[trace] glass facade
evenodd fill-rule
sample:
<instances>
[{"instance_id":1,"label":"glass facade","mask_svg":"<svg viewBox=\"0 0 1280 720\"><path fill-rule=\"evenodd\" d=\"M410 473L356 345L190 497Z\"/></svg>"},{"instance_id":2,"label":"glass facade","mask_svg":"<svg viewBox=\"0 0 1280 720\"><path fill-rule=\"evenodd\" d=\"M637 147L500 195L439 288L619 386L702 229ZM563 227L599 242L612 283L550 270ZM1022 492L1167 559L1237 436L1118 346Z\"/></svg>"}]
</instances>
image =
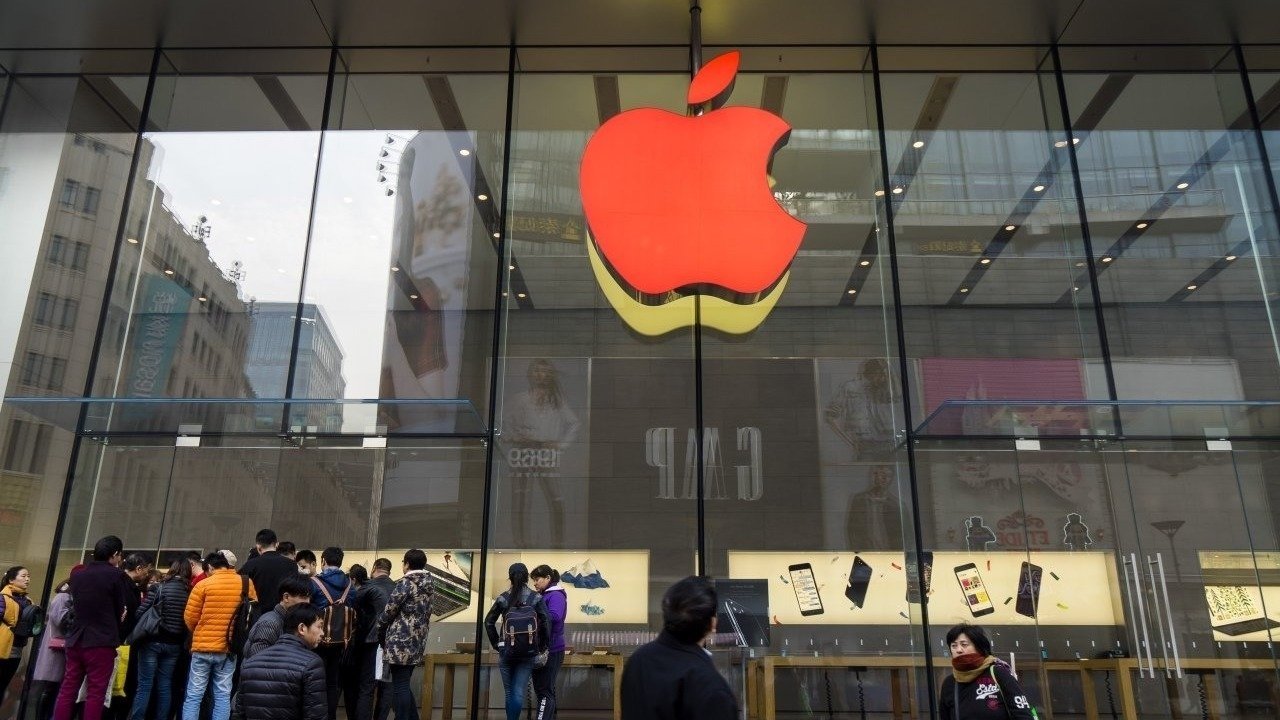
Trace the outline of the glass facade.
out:
<instances>
[{"instance_id":1,"label":"glass facade","mask_svg":"<svg viewBox=\"0 0 1280 720\"><path fill-rule=\"evenodd\" d=\"M161 561L190 550L247 549L264 526L302 548L344 547L348 565L421 547L453 605L431 624L429 675L416 679L424 718L498 712L502 694L478 624L514 560L559 568L569 593L567 644L588 659L561 672L562 715L607 716L618 676L604 671L660 630L662 591L690 573L715 577L724 605L711 652L750 717L881 714L933 717L947 661L945 629L964 620L986 625L1045 715L1274 715L1280 692L1273 634L1280 632L1280 470L1279 307L1280 50L1261 46L1079 47L746 46L728 104L769 111L791 127L768 171L773 200L806 231L785 276L755 296L690 285L660 296L607 290L621 273L599 261L578 178L587 145L604 122L636 107L687 113L689 47L396 47L9 51L0 62L0 366L0 564L30 567L40 598L106 533ZM710 317L724 308L766 307L758 328L734 333ZM665 312L665 330L647 334L622 315ZM704 47L706 59L737 48Z\"/></svg>"}]
</instances>

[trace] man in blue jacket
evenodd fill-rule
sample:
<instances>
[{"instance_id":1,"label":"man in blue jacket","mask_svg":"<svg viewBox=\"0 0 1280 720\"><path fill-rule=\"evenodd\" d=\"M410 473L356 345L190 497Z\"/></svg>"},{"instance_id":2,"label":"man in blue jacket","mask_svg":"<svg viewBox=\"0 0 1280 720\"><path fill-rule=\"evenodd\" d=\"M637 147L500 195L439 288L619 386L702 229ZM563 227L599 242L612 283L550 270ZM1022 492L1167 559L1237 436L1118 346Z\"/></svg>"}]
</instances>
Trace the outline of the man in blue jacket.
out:
<instances>
[{"instance_id":1,"label":"man in blue jacket","mask_svg":"<svg viewBox=\"0 0 1280 720\"><path fill-rule=\"evenodd\" d=\"M323 550L321 557L322 570L313 579L314 588L312 592L311 603L321 613L332 604L343 604L353 609L357 599L354 588L349 588L350 578L341 568L344 558L343 549L336 547L328 547ZM321 644L316 651L324 663L328 708L327 720L335 720L341 692L341 661L346 646L339 644Z\"/></svg>"}]
</instances>

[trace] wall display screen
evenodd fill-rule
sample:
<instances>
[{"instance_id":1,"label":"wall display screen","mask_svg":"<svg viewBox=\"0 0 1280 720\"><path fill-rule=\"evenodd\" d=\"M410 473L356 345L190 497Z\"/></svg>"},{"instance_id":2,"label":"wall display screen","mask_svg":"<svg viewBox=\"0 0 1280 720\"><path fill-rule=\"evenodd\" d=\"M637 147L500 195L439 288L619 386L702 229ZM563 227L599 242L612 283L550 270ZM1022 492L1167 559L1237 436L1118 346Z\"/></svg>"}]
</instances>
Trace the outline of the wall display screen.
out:
<instances>
[{"instance_id":1,"label":"wall display screen","mask_svg":"<svg viewBox=\"0 0 1280 720\"><path fill-rule=\"evenodd\" d=\"M965 621L993 625L1120 625L1120 588L1111 554L1104 552L937 552L930 553L932 572L920 599L927 601L931 623L942 625ZM729 552L729 572L732 578L766 578L770 621L776 624L902 624L912 618L907 555L902 552L833 553L829 552Z\"/></svg>"}]
</instances>

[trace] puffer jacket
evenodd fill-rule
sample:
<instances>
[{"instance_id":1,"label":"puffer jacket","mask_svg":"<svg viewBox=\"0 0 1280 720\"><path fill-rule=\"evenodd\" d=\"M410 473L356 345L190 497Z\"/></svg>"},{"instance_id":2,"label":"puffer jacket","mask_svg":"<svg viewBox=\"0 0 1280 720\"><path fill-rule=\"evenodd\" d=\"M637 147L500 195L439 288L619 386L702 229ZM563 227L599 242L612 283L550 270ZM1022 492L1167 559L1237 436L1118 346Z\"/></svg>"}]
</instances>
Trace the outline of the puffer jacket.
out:
<instances>
[{"instance_id":1,"label":"puffer jacket","mask_svg":"<svg viewBox=\"0 0 1280 720\"><path fill-rule=\"evenodd\" d=\"M221 568L214 571L192 589L185 607L184 619L186 627L192 632L191 652L230 653L227 636L231 621L240 603L243 583L247 583L249 599L257 600L253 584L230 568Z\"/></svg>"},{"instance_id":2,"label":"puffer jacket","mask_svg":"<svg viewBox=\"0 0 1280 720\"><path fill-rule=\"evenodd\" d=\"M386 663L394 665L415 665L421 662L425 656L434 588L433 582L426 570L411 570L395 584L388 601L378 619L375 629L380 635L385 634L383 645Z\"/></svg>"},{"instance_id":3,"label":"puffer jacket","mask_svg":"<svg viewBox=\"0 0 1280 720\"><path fill-rule=\"evenodd\" d=\"M18 621L21 610L21 606L15 596L27 600L25 592L10 584L0 590L0 595L3 595L3 618L0 622L0 659L9 659L15 641L15 636L12 629Z\"/></svg>"},{"instance_id":4,"label":"puffer jacket","mask_svg":"<svg viewBox=\"0 0 1280 720\"><path fill-rule=\"evenodd\" d=\"M328 708L324 665L320 657L303 643L294 632L284 635L274 644L245 661L241 669L239 694L246 720L325 720Z\"/></svg>"},{"instance_id":5,"label":"puffer jacket","mask_svg":"<svg viewBox=\"0 0 1280 720\"><path fill-rule=\"evenodd\" d=\"M550 620L550 641L548 649L551 653L563 652L566 648L565 634L565 621L567 614L567 594L562 586L556 584L546 588L542 593Z\"/></svg>"},{"instance_id":6,"label":"puffer jacket","mask_svg":"<svg viewBox=\"0 0 1280 720\"><path fill-rule=\"evenodd\" d=\"M185 641L187 631L185 621L185 609L191 590L185 581L175 576L160 583L152 584L137 611L138 619L154 604L159 601L161 614L160 631L155 638L155 641L179 645Z\"/></svg>"},{"instance_id":7,"label":"puffer jacket","mask_svg":"<svg viewBox=\"0 0 1280 720\"><path fill-rule=\"evenodd\" d=\"M395 583L387 575L380 575L371 579L362 589L359 599L358 611L362 626L369 628L366 636L358 639L364 643L380 643L377 621L389 601L391 593L394 589Z\"/></svg>"}]
</instances>

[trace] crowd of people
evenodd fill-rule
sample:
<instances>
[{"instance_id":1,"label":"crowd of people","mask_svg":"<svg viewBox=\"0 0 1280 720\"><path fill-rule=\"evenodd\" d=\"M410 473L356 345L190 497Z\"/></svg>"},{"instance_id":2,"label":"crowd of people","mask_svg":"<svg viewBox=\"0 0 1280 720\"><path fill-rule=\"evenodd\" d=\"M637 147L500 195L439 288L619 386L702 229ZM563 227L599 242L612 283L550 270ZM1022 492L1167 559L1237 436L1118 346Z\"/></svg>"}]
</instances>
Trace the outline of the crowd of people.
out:
<instances>
[{"instance_id":1,"label":"crowd of people","mask_svg":"<svg viewBox=\"0 0 1280 720\"><path fill-rule=\"evenodd\" d=\"M232 550L220 549L203 556L193 551L160 571L142 554L125 554L122 540L110 535L97 541L89 561L73 567L44 610L29 598L30 572L21 566L9 569L0 586L0 702L15 675L28 644L36 648L28 696L36 720L248 720L336 720L340 701L348 720L407 720L419 716L409 680L426 653L434 590L424 550L410 549L402 557L401 578L392 581L392 560L378 557L369 569L355 563L343 571L344 551L337 547L324 548L319 558L265 529L258 533L248 559L242 565ZM543 564L530 573L520 564L518 600L504 604L504 632L511 634L521 611L510 614L508 608L538 604L537 631L526 635L533 643L501 643L491 629L507 684L518 675L536 687L540 719L554 719L556 675L565 655L564 626L567 603L557 571Z\"/></svg>"}]
</instances>

